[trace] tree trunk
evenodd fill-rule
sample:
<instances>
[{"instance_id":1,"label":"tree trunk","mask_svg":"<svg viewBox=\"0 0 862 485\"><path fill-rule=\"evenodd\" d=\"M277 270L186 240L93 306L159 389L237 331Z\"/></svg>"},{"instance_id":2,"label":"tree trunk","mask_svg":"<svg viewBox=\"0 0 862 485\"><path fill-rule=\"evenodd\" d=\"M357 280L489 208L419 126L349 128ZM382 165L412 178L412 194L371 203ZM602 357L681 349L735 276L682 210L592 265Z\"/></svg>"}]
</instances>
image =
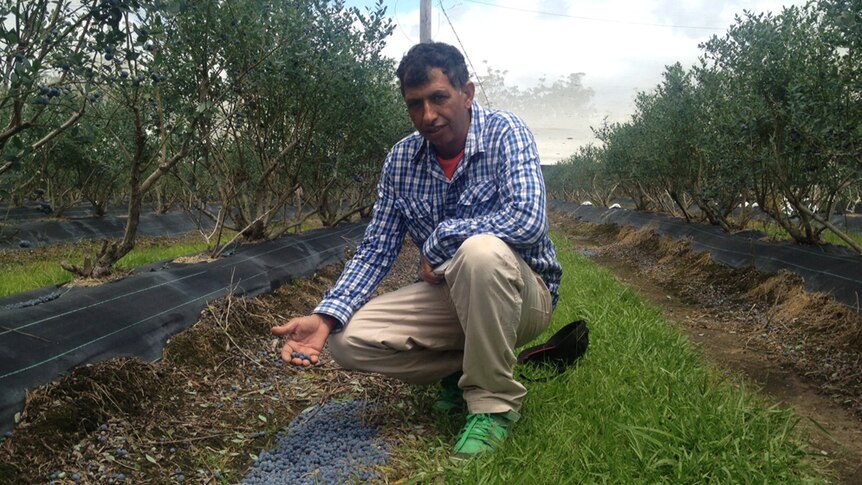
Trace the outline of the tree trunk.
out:
<instances>
[{"instance_id":1,"label":"tree trunk","mask_svg":"<svg viewBox=\"0 0 862 485\"><path fill-rule=\"evenodd\" d=\"M125 256L134 248L141 210L143 195L140 189L140 178L138 170L133 170L130 185L131 192L127 214L127 220L123 240L119 243L113 243L108 246L106 250L100 251L93 270L92 276L97 278L109 275L113 270L113 265Z\"/></svg>"},{"instance_id":2,"label":"tree trunk","mask_svg":"<svg viewBox=\"0 0 862 485\"><path fill-rule=\"evenodd\" d=\"M687 210L686 205L685 207L685 202L680 199L679 194L674 191L669 191L668 194L670 197L679 208L685 218L686 222L691 222L691 217Z\"/></svg>"}]
</instances>

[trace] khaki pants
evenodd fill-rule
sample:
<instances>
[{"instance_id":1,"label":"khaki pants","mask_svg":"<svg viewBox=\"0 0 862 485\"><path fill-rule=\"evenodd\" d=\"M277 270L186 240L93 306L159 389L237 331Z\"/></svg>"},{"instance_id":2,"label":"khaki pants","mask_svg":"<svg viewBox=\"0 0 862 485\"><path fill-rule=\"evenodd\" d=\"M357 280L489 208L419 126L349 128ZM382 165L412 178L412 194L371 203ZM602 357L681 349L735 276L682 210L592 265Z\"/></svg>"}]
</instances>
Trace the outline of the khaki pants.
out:
<instances>
[{"instance_id":1,"label":"khaki pants","mask_svg":"<svg viewBox=\"0 0 862 485\"><path fill-rule=\"evenodd\" d=\"M464 371L459 383L471 413L495 413L519 410L527 390L513 377L514 348L532 340L548 326L552 310L551 295L541 278L503 241L491 235L477 235L466 240L456 253L445 272L445 283L438 285L419 282L372 299L357 312L342 332L331 335L328 341L333 358L346 369L378 373L416 384L431 384L459 370Z\"/></svg>"}]
</instances>

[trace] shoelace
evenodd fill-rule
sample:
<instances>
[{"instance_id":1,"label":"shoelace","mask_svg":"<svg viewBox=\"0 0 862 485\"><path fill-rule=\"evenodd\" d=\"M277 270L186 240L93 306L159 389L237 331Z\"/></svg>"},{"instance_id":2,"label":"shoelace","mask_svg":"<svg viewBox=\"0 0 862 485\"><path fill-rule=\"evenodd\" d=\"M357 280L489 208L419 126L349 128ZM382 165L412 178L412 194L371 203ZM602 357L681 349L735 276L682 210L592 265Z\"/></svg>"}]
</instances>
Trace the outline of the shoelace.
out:
<instances>
[{"instance_id":1,"label":"shoelace","mask_svg":"<svg viewBox=\"0 0 862 485\"><path fill-rule=\"evenodd\" d=\"M477 414L472 416L468 422L456 447L460 447L467 439L477 439L486 444L490 444L493 439L493 418L486 414ZM474 436L473 431L475 428L477 436Z\"/></svg>"}]
</instances>

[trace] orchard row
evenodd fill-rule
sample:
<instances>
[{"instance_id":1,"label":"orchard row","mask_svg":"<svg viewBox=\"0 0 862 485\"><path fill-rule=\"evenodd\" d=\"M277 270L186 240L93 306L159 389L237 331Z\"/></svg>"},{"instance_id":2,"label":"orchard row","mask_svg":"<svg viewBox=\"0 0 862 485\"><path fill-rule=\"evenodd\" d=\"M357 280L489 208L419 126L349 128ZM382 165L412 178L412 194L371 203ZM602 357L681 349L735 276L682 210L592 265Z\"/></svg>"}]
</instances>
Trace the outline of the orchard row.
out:
<instances>
[{"instance_id":1,"label":"orchard row","mask_svg":"<svg viewBox=\"0 0 862 485\"><path fill-rule=\"evenodd\" d=\"M223 209L210 215L223 227L234 229L250 239L266 237L281 208L299 203L311 207L325 224L333 224L354 211L367 211L374 197L374 179L388 148L410 128L394 79L392 61L380 53L393 28L381 3L365 11L345 7L343 1L301 0L285 2L254 0L244 2L165 0L153 3L136 0L0 0L0 67L4 74L0 91L0 202L16 207L35 197L49 202L56 216L75 204L88 203L100 211L118 203L129 208L125 238L105 246L87 268L75 268L86 273L104 273L134 246L138 218L143 208L165 209L178 203L206 211L207 203L217 201Z\"/></svg>"},{"instance_id":2,"label":"orchard row","mask_svg":"<svg viewBox=\"0 0 862 485\"><path fill-rule=\"evenodd\" d=\"M862 191L862 2L855 0L817 0L805 6L784 9L779 15L744 12L723 36L715 36L701 46L700 63L685 70L679 63L666 68L662 83L653 90L636 95L636 112L627 122L607 124L594 130L602 146L585 146L558 167L548 186L559 197L608 205L613 197L631 197L638 209L672 212L690 219L702 218L731 231L745 226L746 214L764 213L800 243L821 243L824 231L832 231L860 252L862 248L829 221L833 215L859 204Z\"/></svg>"}]
</instances>

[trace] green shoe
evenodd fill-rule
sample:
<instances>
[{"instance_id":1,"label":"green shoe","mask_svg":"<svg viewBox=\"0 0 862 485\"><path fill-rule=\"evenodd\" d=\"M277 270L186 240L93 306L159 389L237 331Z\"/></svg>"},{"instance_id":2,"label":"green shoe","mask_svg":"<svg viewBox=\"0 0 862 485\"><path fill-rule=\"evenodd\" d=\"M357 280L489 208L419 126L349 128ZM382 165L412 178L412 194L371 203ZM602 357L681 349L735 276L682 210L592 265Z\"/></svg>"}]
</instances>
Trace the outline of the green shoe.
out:
<instances>
[{"instance_id":1,"label":"green shoe","mask_svg":"<svg viewBox=\"0 0 862 485\"><path fill-rule=\"evenodd\" d=\"M437 399L434 404L434 409L440 411L445 411L462 410L466 407L466 403L463 397L463 391L458 387L458 382L463 374L459 371L446 377L441 380L440 389Z\"/></svg>"},{"instance_id":2,"label":"green shoe","mask_svg":"<svg viewBox=\"0 0 862 485\"><path fill-rule=\"evenodd\" d=\"M467 423L461 436L454 448L454 452L452 456L453 460L463 460L471 458L482 453L493 451L505 440L511 427L520 417L516 411L510 411L506 413L484 414L468 414Z\"/></svg>"}]
</instances>

